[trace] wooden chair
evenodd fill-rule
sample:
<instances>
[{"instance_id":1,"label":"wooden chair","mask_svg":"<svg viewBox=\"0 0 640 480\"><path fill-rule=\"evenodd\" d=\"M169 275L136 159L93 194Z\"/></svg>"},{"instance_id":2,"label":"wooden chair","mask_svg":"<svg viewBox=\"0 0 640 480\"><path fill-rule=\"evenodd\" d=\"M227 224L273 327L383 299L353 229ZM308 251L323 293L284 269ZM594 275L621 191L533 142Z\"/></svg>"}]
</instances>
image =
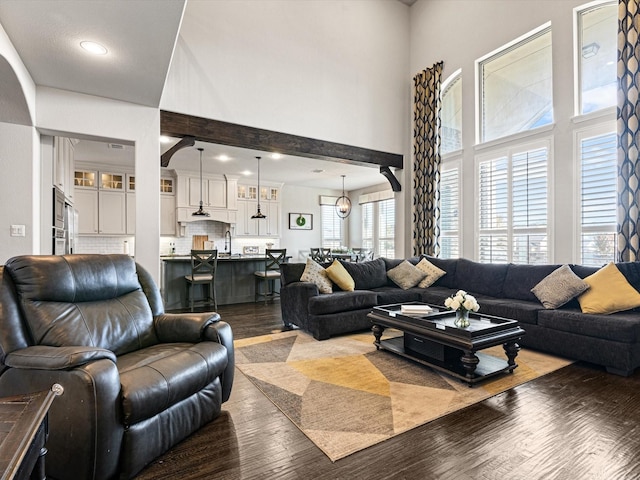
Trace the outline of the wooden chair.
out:
<instances>
[{"instance_id":1,"label":"wooden chair","mask_svg":"<svg viewBox=\"0 0 640 480\"><path fill-rule=\"evenodd\" d=\"M280 292L275 290L275 281L280 279L280 264L286 262L286 249L267 249L266 254L265 269L254 272L255 278L255 302L257 302L259 297L263 296L266 305L269 298L274 299L280 295ZM263 288L259 288L262 284Z\"/></svg>"},{"instance_id":2,"label":"wooden chair","mask_svg":"<svg viewBox=\"0 0 640 480\"><path fill-rule=\"evenodd\" d=\"M207 294L201 299L197 300L198 303L209 304L212 300L215 310L217 310L217 303L215 287L215 281L217 266L218 250L191 250L191 274L185 276L187 292L191 311L193 312L196 301L194 301L194 285L207 285Z\"/></svg>"},{"instance_id":3,"label":"wooden chair","mask_svg":"<svg viewBox=\"0 0 640 480\"><path fill-rule=\"evenodd\" d=\"M333 259L330 248L321 248L320 254L321 262L323 263L327 263L332 261Z\"/></svg>"},{"instance_id":4,"label":"wooden chair","mask_svg":"<svg viewBox=\"0 0 640 480\"><path fill-rule=\"evenodd\" d=\"M311 259L318 263L322 262L321 251L320 253L320 248L310 248L310 255Z\"/></svg>"}]
</instances>

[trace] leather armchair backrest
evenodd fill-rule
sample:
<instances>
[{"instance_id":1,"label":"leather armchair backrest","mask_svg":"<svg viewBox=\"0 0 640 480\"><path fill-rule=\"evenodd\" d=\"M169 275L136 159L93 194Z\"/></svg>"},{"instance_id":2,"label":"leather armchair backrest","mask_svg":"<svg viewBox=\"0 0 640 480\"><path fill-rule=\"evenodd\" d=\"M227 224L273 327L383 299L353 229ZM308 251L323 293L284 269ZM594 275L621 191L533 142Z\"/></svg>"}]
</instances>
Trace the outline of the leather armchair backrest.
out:
<instances>
[{"instance_id":1,"label":"leather armchair backrest","mask_svg":"<svg viewBox=\"0 0 640 480\"><path fill-rule=\"evenodd\" d=\"M4 358L6 354L19 349L24 348L31 344L31 339L28 331L22 320L15 290L13 283L2 265L0 268L0 373L4 365Z\"/></svg>"},{"instance_id":2,"label":"leather armchair backrest","mask_svg":"<svg viewBox=\"0 0 640 480\"><path fill-rule=\"evenodd\" d=\"M23 320L34 344L39 345L61 346L84 345L108 349L118 355L149 346L158 342L153 326L153 317L151 308L138 279L135 262L129 255L69 255L61 256L48 255L44 256L21 256L10 259L5 266L5 274L10 275L17 295ZM0 325L0 331L6 326Z\"/></svg>"}]
</instances>

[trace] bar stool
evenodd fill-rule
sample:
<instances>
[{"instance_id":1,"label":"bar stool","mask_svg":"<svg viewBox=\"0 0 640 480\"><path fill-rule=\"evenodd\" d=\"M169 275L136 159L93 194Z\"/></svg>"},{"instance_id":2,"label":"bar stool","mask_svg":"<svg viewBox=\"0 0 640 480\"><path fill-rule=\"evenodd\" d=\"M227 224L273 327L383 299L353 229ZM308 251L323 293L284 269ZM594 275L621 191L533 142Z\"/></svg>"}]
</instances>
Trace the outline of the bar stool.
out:
<instances>
[{"instance_id":1,"label":"bar stool","mask_svg":"<svg viewBox=\"0 0 640 480\"><path fill-rule=\"evenodd\" d=\"M194 294L193 290L195 285L206 285L207 289L206 296L196 301L200 303L209 304L213 300L214 309L217 310L217 303L215 287L215 281L217 266L217 262L218 250L191 250L191 274L185 276L187 293L189 300L190 308L193 313L194 307Z\"/></svg>"},{"instance_id":2,"label":"bar stool","mask_svg":"<svg viewBox=\"0 0 640 480\"><path fill-rule=\"evenodd\" d=\"M267 249L266 252L265 270L254 271L255 279L255 302L257 302L259 297L263 296L266 306L268 298L274 299L280 295L280 292L275 290L275 281L280 278L280 264L286 262L286 249ZM259 289L262 283L263 289Z\"/></svg>"}]
</instances>

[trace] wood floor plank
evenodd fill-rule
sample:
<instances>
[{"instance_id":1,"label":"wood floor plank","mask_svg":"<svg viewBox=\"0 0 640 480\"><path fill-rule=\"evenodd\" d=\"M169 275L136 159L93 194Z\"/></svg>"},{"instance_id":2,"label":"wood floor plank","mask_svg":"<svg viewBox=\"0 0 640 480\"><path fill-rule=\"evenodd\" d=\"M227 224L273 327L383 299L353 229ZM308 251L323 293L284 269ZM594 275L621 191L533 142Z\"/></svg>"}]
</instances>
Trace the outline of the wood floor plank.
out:
<instances>
[{"instance_id":1,"label":"wood floor plank","mask_svg":"<svg viewBox=\"0 0 640 480\"><path fill-rule=\"evenodd\" d=\"M333 463L250 382L237 370L231 398L224 404L221 416L147 466L138 476L137 480L176 479L328 479L481 480L539 479L568 480L640 479L640 372L626 378L606 373L602 368L584 363L577 363L414 429ZM231 325L236 339L282 331L279 303L270 305L252 304L221 306L218 311L223 319Z\"/></svg>"}]
</instances>

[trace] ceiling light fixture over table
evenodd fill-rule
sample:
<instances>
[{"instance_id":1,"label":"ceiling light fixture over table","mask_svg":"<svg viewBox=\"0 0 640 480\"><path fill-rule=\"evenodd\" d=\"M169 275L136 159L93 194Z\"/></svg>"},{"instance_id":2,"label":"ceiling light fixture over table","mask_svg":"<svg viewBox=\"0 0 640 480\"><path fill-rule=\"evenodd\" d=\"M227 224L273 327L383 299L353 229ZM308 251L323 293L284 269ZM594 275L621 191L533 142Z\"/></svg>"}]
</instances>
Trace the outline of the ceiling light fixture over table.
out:
<instances>
[{"instance_id":1,"label":"ceiling light fixture over table","mask_svg":"<svg viewBox=\"0 0 640 480\"><path fill-rule=\"evenodd\" d=\"M341 175L342 177L342 194L336 201L335 206L336 212L339 217L343 219L348 217L351 211L352 206L351 201L345 194L344 183L345 175Z\"/></svg>"},{"instance_id":2,"label":"ceiling light fixture over table","mask_svg":"<svg viewBox=\"0 0 640 480\"><path fill-rule=\"evenodd\" d=\"M105 47L98 43L91 41L83 41L79 44L84 50L95 55L106 55L108 51Z\"/></svg>"}]
</instances>

